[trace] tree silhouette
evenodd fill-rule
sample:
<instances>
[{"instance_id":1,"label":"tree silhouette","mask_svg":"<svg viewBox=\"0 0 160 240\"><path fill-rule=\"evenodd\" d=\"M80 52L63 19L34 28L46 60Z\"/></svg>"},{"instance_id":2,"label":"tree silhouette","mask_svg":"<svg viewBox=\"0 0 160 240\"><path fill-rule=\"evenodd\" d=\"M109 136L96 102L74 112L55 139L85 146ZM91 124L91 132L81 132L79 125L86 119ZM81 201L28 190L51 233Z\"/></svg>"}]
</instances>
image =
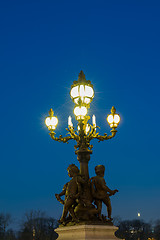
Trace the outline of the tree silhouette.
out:
<instances>
[{"instance_id":1,"label":"tree silhouette","mask_svg":"<svg viewBox=\"0 0 160 240\"><path fill-rule=\"evenodd\" d=\"M157 220L155 224L154 231L154 237L156 240L160 240L160 220Z\"/></svg>"},{"instance_id":2,"label":"tree silhouette","mask_svg":"<svg viewBox=\"0 0 160 240\"><path fill-rule=\"evenodd\" d=\"M16 238L14 233L13 230L9 229L8 228L8 227L12 221L11 219L11 215L9 214L0 213L0 240L15 240Z\"/></svg>"},{"instance_id":3,"label":"tree silhouette","mask_svg":"<svg viewBox=\"0 0 160 240\"><path fill-rule=\"evenodd\" d=\"M120 222L119 227L119 228L115 233L118 238L129 240L137 240L137 239L141 240L145 240L151 237L152 235L152 229L151 224L145 222L141 220L135 220L129 221L131 220L128 220Z\"/></svg>"},{"instance_id":4,"label":"tree silhouette","mask_svg":"<svg viewBox=\"0 0 160 240\"><path fill-rule=\"evenodd\" d=\"M21 229L18 240L53 240L57 239L58 235L56 234L54 230L58 225L57 221L53 218L49 217L47 217L45 213L40 211L33 211L33 210L25 214L25 220L22 224Z\"/></svg>"}]
</instances>

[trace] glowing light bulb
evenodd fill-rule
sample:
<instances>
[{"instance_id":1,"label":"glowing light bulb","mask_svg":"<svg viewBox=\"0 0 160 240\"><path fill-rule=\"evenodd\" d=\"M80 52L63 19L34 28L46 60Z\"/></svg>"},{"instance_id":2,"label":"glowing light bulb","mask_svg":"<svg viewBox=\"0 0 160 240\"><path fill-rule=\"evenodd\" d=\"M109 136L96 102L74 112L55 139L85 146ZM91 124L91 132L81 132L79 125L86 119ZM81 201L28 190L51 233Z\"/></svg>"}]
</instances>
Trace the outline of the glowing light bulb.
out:
<instances>
[{"instance_id":1,"label":"glowing light bulb","mask_svg":"<svg viewBox=\"0 0 160 240\"><path fill-rule=\"evenodd\" d=\"M89 133L90 128L89 124L87 124L86 127L85 131L87 135L88 131Z\"/></svg>"},{"instance_id":2,"label":"glowing light bulb","mask_svg":"<svg viewBox=\"0 0 160 240\"><path fill-rule=\"evenodd\" d=\"M69 127L73 127L72 119L70 115L68 118L68 125Z\"/></svg>"},{"instance_id":3,"label":"glowing light bulb","mask_svg":"<svg viewBox=\"0 0 160 240\"><path fill-rule=\"evenodd\" d=\"M50 129L55 130L56 127L58 123L58 118L56 117L47 117L45 121L45 123L49 130L52 130Z\"/></svg>"},{"instance_id":4,"label":"glowing light bulb","mask_svg":"<svg viewBox=\"0 0 160 240\"><path fill-rule=\"evenodd\" d=\"M107 118L108 123L111 124L113 123L114 119L112 114L110 114Z\"/></svg>"},{"instance_id":5,"label":"glowing light bulb","mask_svg":"<svg viewBox=\"0 0 160 240\"><path fill-rule=\"evenodd\" d=\"M92 121L93 127L96 127L96 118L94 114L92 117Z\"/></svg>"},{"instance_id":6,"label":"glowing light bulb","mask_svg":"<svg viewBox=\"0 0 160 240\"><path fill-rule=\"evenodd\" d=\"M70 93L72 98L78 97L79 96L78 87L77 85L76 87L74 87L72 88Z\"/></svg>"},{"instance_id":7,"label":"glowing light bulb","mask_svg":"<svg viewBox=\"0 0 160 240\"><path fill-rule=\"evenodd\" d=\"M117 114L115 114L114 117L114 123L118 124L120 121L120 116Z\"/></svg>"},{"instance_id":8,"label":"glowing light bulb","mask_svg":"<svg viewBox=\"0 0 160 240\"><path fill-rule=\"evenodd\" d=\"M87 113L87 108L83 106L81 107L75 107L74 109L74 113L76 116L77 117L84 117Z\"/></svg>"}]
</instances>

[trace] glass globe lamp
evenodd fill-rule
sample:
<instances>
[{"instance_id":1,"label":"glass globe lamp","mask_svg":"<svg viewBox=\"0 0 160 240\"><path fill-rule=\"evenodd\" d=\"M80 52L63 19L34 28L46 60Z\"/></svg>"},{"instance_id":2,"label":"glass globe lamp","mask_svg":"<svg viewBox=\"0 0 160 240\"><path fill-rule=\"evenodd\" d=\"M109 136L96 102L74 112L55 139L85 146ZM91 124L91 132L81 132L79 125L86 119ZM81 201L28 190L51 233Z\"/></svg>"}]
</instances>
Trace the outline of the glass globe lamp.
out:
<instances>
[{"instance_id":1,"label":"glass globe lamp","mask_svg":"<svg viewBox=\"0 0 160 240\"><path fill-rule=\"evenodd\" d=\"M107 121L109 124L111 128L117 128L118 125L120 121L120 117L119 114L114 113L116 112L116 109L113 107L112 106L111 112L112 113L107 116Z\"/></svg>"},{"instance_id":2,"label":"glass globe lamp","mask_svg":"<svg viewBox=\"0 0 160 240\"><path fill-rule=\"evenodd\" d=\"M84 106L76 106L74 109L74 113L76 117L77 120L84 119L87 113L87 108Z\"/></svg>"},{"instance_id":3,"label":"glass globe lamp","mask_svg":"<svg viewBox=\"0 0 160 240\"><path fill-rule=\"evenodd\" d=\"M54 113L52 109L50 109L49 114L49 118L48 116L45 120L45 123L49 131L50 130L51 132L51 130L55 130L58 123L58 118L52 115L54 114Z\"/></svg>"},{"instance_id":4,"label":"glass globe lamp","mask_svg":"<svg viewBox=\"0 0 160 240\"><path fill-rule=\"evenodd\" d=\"M73 101L76 105L89 105L91 102L94 96L94 93L93 86L90 81L85 79L85 76L82 70L79 75L78 81L74 81L73 86L72 84L70 94Z\"/></svg>"}]
</instances>

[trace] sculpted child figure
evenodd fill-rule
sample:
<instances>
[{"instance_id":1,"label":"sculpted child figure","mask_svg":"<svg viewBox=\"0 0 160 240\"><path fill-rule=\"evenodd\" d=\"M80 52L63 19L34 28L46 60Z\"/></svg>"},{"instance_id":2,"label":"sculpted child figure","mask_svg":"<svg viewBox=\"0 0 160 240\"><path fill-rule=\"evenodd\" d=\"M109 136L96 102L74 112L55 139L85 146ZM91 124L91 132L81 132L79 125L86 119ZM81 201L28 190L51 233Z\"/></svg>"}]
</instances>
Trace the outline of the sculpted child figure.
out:
<instances>
[{"instance_id":1,"label":"sculpted child figure","mask_svg":"<svg viewBox=\"0 0 160 240\"><path fill-rule=\"evenodd\" d=\"M101 214L102 206L102 202L106 205L107 209L108 217L110 221L112 220L111 215L112 210L111 206L111 202L109 196L111 196L115 194L115 193L119 191L117 189L113 190L109 189L104 179L104 175L105 169L104 165L99 165L95 167L95 170L96 176L90 179L91 183L92 194L94 199L95 199L95 203L97 207L98 212L98 216L101 220L102 218Z\"/></svg>"},{"instance_id":2,"label":"sculpted child figure","mask_svg":"<svg viewBox=\"0 0 160 240\"><path fill-rule=\"evenodd\" d=\"M65 222L68 212L69 212L72 218L72 222L73 221L77 222L78 220L75 215L74 210L75 207L77 203L76 204L76 199L78 199L81 193L81 184L85 182L84 181L81 176L80 176L78 167L76 165L72 164L67 168L67 169L69 177L72 178L69 182L65 184L61 193L59 194L55 194L56 197L58 201L59 201L63 204L64 204L62 216L60 220L59 221L60 223L65 224ZM64 195L65 195L65 200L63 201L60 197Z\"/></svg>"}]
</instances>

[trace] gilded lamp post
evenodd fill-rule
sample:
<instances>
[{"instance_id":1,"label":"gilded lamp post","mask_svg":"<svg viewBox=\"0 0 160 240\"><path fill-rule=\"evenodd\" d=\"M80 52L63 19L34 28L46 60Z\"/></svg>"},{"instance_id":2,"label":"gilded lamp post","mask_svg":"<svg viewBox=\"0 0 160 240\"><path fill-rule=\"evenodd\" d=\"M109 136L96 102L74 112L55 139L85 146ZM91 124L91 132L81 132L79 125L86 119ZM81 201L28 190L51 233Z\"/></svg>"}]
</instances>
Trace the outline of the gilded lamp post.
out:
<instances>
[{"instance_id":1,"label":"gilded lamp post","mask_svg":"<svg viewBox=\"0 0 160 240\"><path fill-rule=\"evenodd\" d=\"M68 143L68 141L72 139L76 141L75 149L75 153L80 164L80 169L79 173L75 174L70 174L78 176L79 180L75 180L77 183L77 188L74 189L75 195L75 201L72 201L72 208L68 207L69 216L72 220L72 222L87 221L92 221L96 219L100 219L100 210L97 205L93 206L93 201L97 199L94 195L97 193L92 193L98 191L95 184L89 179L88 162L90 159L90 155L92 152L93 145L90 144L92 139L98 139L99 142L113 138L116 134L117 130L116 129L120 121L120 116L116 113L116 109L112 106L111 112L106 119L110 126L111 130L111 134L109 135L105 134L101 135L97 132L96 119L94 114L92 117L92 124L89 123L90 117L87 113L91 103L94 97L94 90L90 80L86 80L84 73L81 70L77 81L74 81L71 87L70 95L75 105L74 110L75 119L77 120L77 125L78 126L74 127L72 121L71 116L68 117L68 129L67 129L69 136L62 136L56 137L55 130L58 123L58 118L54 114L53 110L51 108L49 112L49 117L46 118L45 123L51 133L49 133L52 139L59 142ZM65 223L67 217L67 213L65 213L65 203L67 206L66 200L63 201L60 197L64 194L67 200L68 196L68 190L66 186L65 191L60 194L56 194L57 199L64 205L63 215L61 219L61 223ZM74 165L67 170L75 173L74 164L71 165ZM107 190L109 194L114 196L115 192L111 194L109 187ZM72 179L75 179L75 176L71 176ZM104 176L104 172L102 175Z\"/></svg>"}]
</instances>

